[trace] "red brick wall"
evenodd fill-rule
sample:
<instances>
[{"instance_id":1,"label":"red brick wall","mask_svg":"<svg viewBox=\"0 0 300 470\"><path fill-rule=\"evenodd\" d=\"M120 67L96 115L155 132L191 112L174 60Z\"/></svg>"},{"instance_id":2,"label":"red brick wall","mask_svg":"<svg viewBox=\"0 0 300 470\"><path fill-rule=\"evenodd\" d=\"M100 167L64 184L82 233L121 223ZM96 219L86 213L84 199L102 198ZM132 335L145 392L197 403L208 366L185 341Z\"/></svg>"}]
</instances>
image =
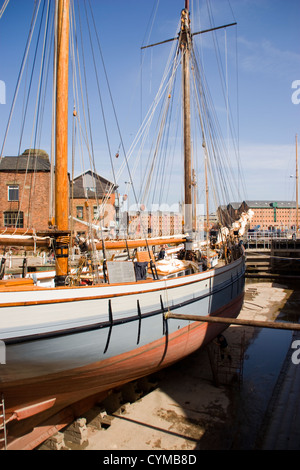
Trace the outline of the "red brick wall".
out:
<instances>
[{"instance_id":1,"label":"red brick wall","mask_svg":"<svg viewBox=\"0 0 300 470\"><path fill-rule=\"evenodd\" d=\"M71 202L71 213L73 217L77 218L77 207L79 206L83 207L83 221L89 221L89 212L90 210L92 224L95 221L93 216L94 210L93 211L94 206L97 206L97 201L93 199L88 201L88 207L86 207L86 199L72 199ZM113 193L110 198L105 208L104 215L104 220L100 220L103 227L109 227L111 221L115 220L115 209L114 205L115 199L115 194ZM84 232L88 233L88 226L84 224L77 221L73 221L73 229L75 233L80 232ZM100 199L99 204L100 205L102 201ZM99 225L99 222L96 223Z\"/></svg>"},{"instance_id":2,"label":"red brick wall","mask_svg":"<svg viewBox=\"0 0 300 470\"><path fill-rule=\"evenodd\" d=\"M274 209L270 207L271 208L252 208L254 215L251 221L250 228L260 225L263 230L267 229L271 226L278 228L283 228L287 227L289 229L296 224L296 208L276 208L276 222L274 219Z\"/></svg>"},{"instance_id":3,"label":"red brick wall","mask_svg":"<svg viewBox=\"0 0 300 470\"><path fill-rule=\"evenodd\" d=\"M4 227L4 211L22 211L24 215L24 228L32 228L36 230L48 230L50 195L50 172L39 172L27 174L11 172L0 172L0 227ZM115 219L115 210L114 206L115 198L114 192L110 197L105 212L104 217L103 226L109 226L110 221ZM88 213L85 204L85 199L74 199L71 203L73 210L73 216L76 217L76 206L83 206L83 221L89 221ZM8 201L8 185L19 185L19 201ZM78 222L74 222L73 230L83 232L89 231L87 226ZM92 223L93 221L93 206L97 205L96 200L90 200L89 203L91 210Z\"/></svg>"},{"instance_id":4,"label":"red brick wall","mask_svg":"<svg viewBox=\"0 0 300 470\"><path fill-rule=\"evenodd\" d=\"M24 228L33 228L37 230L43 230L48 228L49 212L50 173L45 172L31 173L26 175L22 173L15 174L17 173L0 172L0 226L4 228L4 211L22 211L24 215ZM19 185L19 201L8 201L8 185Z\"/></svg>"}]
</instances>

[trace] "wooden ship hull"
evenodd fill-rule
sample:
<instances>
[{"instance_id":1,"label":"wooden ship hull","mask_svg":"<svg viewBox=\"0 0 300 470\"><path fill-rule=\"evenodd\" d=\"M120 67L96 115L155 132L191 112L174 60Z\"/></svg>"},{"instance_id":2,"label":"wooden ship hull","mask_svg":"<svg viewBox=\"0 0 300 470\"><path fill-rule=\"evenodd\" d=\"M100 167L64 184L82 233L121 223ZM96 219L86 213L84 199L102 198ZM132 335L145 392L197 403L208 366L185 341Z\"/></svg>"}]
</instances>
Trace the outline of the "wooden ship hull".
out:
<instances>
[{"instance_id":1,"label":"wooden ship hull","mask_svg":"<svg viewBox=\"0 0 300 470\"><path fill-rule=\"evenodd\" d=\"M170 365L192 353L209 342L227 326L220 324L212 324L183 320L167 319L166 312L204 316L210 315L236 318L239 313L243 302L245 261L241 258L231 264L213 270L170 279L85 287L64 287L53 289L46 289L30 286L5 288L1 293L1 321L0 335L6 346L6 364L0 365L0 391L5 399L6 417L9 442L13 441L12 447L22 445L17 438L31 432L37 426L42 426L45 421L68 406L92 396L97 400L107 392L125 383L150 374Z\"/></svg>"}]
</instances>

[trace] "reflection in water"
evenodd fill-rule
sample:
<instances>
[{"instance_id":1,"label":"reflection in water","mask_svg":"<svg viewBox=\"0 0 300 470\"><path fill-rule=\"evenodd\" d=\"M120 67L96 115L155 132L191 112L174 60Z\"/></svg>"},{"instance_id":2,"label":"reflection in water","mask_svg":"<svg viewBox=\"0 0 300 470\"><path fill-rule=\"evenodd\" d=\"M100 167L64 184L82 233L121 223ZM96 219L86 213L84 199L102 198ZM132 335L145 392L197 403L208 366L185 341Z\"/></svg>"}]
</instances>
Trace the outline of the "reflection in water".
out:
<instances>
[{"instance_id":1,"label":"reflection in water","mask_svg":"<svg viewBox=\"0 0 300 470\"><path fill-rule=\"evenodd\" d=\"M289 348L292 336L292 331L286 330L277 330L265 328L261 330L254 343L252 343L246 352L246 359L244 366L244 380L246 381L256 377L272 376L276 377L280 369L288 348Z\"/></svg>"},{"instance_id":2,"label":"reflection in water","mask_svg":"<svg viewBox=\"0 0 300 470\"><path fill-rule=\"evenodd\" d=\"M254 449L264 417L282 366L291 345L293 332L286 330L279 330L264 328L259 331L255 339L245 352L245 357L243 373L243 383L238 400L238 410L236 418L236 430L233 445L233 449ZM291 321L295 322L299 321L300 290L294 292L284 307L282 311L278 312L277 320L281 321Z\"/></svg>"}]
</instances>

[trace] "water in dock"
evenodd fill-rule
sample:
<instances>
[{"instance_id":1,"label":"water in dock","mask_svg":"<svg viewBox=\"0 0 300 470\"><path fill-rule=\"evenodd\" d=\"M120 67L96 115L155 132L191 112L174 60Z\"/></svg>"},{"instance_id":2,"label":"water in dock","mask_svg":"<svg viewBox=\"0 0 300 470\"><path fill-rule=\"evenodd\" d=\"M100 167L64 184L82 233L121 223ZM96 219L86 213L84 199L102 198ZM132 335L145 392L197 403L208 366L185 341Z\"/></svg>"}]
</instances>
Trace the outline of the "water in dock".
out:
<instances>
[{"instance_id":1,"label":"water in dock","mask_svg":"<svg viewBox=\"0 0 300 470\"><path fill-rule=\"evenodd\" d=\"M248 347L245 352L243 372L243 382L237 402L236 432L232 444L232 449L300 450L300 427L298 399L300 390L300 365L296 364L294 359L297 351L290 346L300 338L298 333L291 331L267 329L260 330ZM299 322L300 314L300 289L294 286L289 291L286 302L273 313L273 317L280 321Z\"/></svg>"}]
</instances>

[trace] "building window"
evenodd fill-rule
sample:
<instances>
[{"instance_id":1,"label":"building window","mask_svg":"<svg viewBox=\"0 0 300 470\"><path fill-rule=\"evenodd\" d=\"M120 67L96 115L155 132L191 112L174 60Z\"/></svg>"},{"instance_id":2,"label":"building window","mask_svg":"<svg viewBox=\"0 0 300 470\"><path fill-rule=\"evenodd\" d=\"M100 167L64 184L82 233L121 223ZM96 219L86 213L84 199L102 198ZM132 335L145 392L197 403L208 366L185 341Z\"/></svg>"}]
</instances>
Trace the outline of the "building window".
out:
<instances>
[{"instance_id":1,"label":"building window","mask_svg":"<svg viewBox=\"0 0 300 470\"><path fill-rule=\"evenodd\" d=\"M8 188L8 201L19 201L19 186L17 185L9 185Z\"/></svg>"},{"instance_id":2,"label":"building window","mask_svg":"<svg viewBox=\"0 0 300 470\"><path fill-rule=\"evenodd\" d=\"M10 227L23 228L24 224L23 217L23 212L13 211L8 211L4 212L4 226L6 227Z\"/></svg>"},{"instance_id":3,"label":"building window","mask_svg":"<svg viewBox=\"0 0 300 470\"><path fill-rule=\"evenodd\" d=\"M99 211L97 206L93 206L93 215L94 219L98 219L99 215Z\"/></svg>"},{"instance_id":4,"label":"building window","mask_svg":"<svg viewBox=\"0 0 300 470\"><path fill-rule=\"evenodd\" d=\"M80 219L83 219L83 206L77 206L76 209L76 217Z\"/></svg>"}]
</instances>

